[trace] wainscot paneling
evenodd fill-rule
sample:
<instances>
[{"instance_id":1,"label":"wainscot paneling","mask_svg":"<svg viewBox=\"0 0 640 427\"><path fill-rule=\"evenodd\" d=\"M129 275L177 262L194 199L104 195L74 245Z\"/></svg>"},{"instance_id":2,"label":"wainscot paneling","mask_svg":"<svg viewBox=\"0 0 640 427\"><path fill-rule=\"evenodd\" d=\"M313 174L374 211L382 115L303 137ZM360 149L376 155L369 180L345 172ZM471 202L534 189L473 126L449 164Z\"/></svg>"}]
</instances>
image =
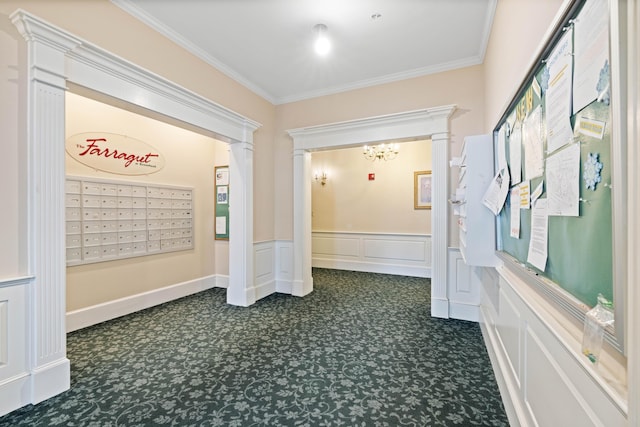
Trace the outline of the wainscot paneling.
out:
<instances>
[{"instance_id":1,"label":"wainscot paneling","mask_svg":"<svg viewBox=\"0 0 640 427\"><path fill-rule=\"evenodd\" d=\"M411 276L416 277L431 277L432 256L430 235L392 234L349 232L337 232L315 231L312 235L312 267L359 271Z\"/></svg>"},{"instance_id":2,"label":"wainscot paneling","mask_svg":"<svg viewBox=\"0 0 640 427\"><path fill-rule=\"evenodd\" d=\"M0 417L16 408L27 405L29 401L23 390L28 390L30 380L29 375L27 348L27 319L25 315L28 311L26 306L28 289L32 280L31 276L26 278L4 279L0 280L0 397Z\"/></svg>"},{"instance_id":3,"label":"wainscot paneling","mask_svg":"<svg viewBox=\"0 0 640 427\"><path fill-rule=\"evenodd\" d=\"M459 249L457 248L449 248L448 253L448 293L446 301L440 298L435 301L432 296L432 304L436 303L441 307L440 311L441 313L446 309L448 313L447 317L457 319L477 322L479 318L480 288L480 280L478 274L478 267L468 266L465 262Z\"/></svg>"},{"instance_id":4,"label":"wainscot paneling","mask_svg":"<svg viewBox=\"0 0 640 427\"><path fill-rule=\"evenodd\" d=\"M612 358L595 367L580 353L580 325L572 324L556 312L552 313L550 307L544 300L504 266L495 268L482 268L479 272L481 288L480 322L483 335L511 425L532 426L627 426L627 407L622 384L624 375L617 361Z\"/></svg>"}]
</instances>

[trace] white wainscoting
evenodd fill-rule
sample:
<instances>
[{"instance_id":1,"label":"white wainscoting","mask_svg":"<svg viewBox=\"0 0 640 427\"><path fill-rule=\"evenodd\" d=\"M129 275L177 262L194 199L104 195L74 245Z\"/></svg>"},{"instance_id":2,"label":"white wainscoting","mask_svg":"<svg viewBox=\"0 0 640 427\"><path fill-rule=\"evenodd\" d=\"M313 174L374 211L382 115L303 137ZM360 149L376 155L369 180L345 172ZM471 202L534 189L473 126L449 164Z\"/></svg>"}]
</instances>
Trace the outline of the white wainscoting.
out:
<instances>
[{"instance_id":1,"label":"white wainscoting","mask_svg":"<svg viewBox=\"0 0 640 427\"><path fill-rule=\"evenodd\" d=\"M312 267L348 270L401 275L417 277L431 277L432 258L431 241L431 235L346 232L336 232L314 231L312 235Z\"/></svg>"},{"instance_id":2,"label":"white wainscoting","mask_svg":"<svg viewBox=\"0 0 640 427\"><path fill-rule=\"evenodd\" d=\"M29 403L30 395L31 381L28 363L29 358L27 354L27 338L28 334L27 321L27 296L32 277L6 279L0 280L0 397L0 416Z\"/></svg>"},{"instance_id":3,"label":"white wainscoting","mask_svg":"<svg viewBox=\"0 0 640 427\"><path fill-rule=\"evenodd\" d=\"M449 248L448 255L448 293L446 302L439 302L439 304L448 307L448 317L456 319L479 322L480 289L481 285L478 273L480 271L478 267L468 266L465 262L459 249L457 248Z\"/></svg>"},{"instance_id":4,"label":"white wainscoting","mask_svg":"<svg viewBox=\"0 0 640 427\"><path fill-rule=\"evenodd\" d=\"M627 426L627 406L621 381L616 378L624 377L624 373L615 374L615 362L610 361L611 370L602 366L594 368L580 352L580 326L565 322L532 290L505 267L479 269L481 284L480 324L484 338L511 425L532 426Z\"/></svg>"},{"instance_id":5,"label":"white wainscoting","mask_svg":"<svg viewBox=\"0 0 640 427\"><path fill-rule=\"evenodd\" d=\"M255 299L258 300L276 292L288 294L292 294L293 270L293 245L292 241L265 241L254 244L254 264L256 280L255 283Z\"/></svg>"}]
</instances>

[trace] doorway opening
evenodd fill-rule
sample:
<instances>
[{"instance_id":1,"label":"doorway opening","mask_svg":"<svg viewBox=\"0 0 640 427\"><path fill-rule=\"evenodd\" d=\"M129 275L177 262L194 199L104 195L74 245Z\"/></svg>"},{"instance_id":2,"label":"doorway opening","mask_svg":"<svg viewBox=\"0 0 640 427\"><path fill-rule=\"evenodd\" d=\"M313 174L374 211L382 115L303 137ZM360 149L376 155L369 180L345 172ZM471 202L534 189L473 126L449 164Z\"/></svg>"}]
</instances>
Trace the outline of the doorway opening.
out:
<instances>
[{"instance_id":1,"label":"doorway opening","mask_svg":"<svg viewBox=\"0 0 640 427\"><path fill-rule=\"evenodd\" d=\"M449 304L447 296L447 260L448 238L448 200L449 174L448 166L449 148L449 121L456 107L451 105L348 121L288 130L294 142L293 246L294 266L293 295L304 296L313 290L313 280L311 274L312 246L311 207L311 187L313 176L311 168L311 152L318 150L345 147L351 147L375 141L386 141L394 139L415 138L431 139L432 143L431 153L433 173L432 188L432 278L431 282L432 316L449 318Z\"/></svg>"}]
</instances>

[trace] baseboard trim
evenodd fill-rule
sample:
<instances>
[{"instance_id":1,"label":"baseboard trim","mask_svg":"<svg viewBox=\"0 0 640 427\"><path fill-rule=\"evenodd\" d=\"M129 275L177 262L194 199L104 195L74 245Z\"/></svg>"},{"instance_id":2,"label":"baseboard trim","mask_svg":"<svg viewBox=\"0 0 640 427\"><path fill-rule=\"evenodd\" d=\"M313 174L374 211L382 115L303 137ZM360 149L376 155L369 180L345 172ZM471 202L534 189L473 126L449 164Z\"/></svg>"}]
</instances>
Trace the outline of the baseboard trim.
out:
<instances>
[{"instance_id":1,"label":"baseboard trim","mask_svg":"<svg viewBox=\"0 0 640 427\"><path fill-rule=\"evenodd\" d=\"M312 267L342 270L366 272L416 277L431 278L431 268L427 267L416 267L412 266L377 263L354 261L348 261L332 259L318 258L312 258Z\"/></svg>"},{"instance_id":2,"label":"baseboard trim","mask_svg":"<svg viewBox=\"0 0 640 427\"><path fill-rule=\"evenodd\" d=\"M431 297L431 315L432 317L449 319L449 301L446 299L440 299Z\"/></svg>"},{"instance_id":3,"label":"baseboard trim","mask_svg":"<svg viewBox=\"0 0 640 427\"><path fill-rule=\"evenodd\" d=\"M9 413L30 403L29 388L30 390L30 375L26 373L8 379L0 383L0 395L3 397L0 400L0 417Z\"/></svg>"},{"instance_id":4,"label":"baseboard trim","mask_svg":"<svg viewBox=\"0 0 640 427\"><path fill-rule=\"evenodd\" d=\"M70 361L65 357L54 362L38 367L32 371L30 378L31 382L31 401L28 403L36 404L64 392L70 388Z\"/></svg>"},{"instance_id":5,"label":"baseboard trim","mask_svg":"<svg viewBox=\"0 0 640 427\"><path fill-rule=\"evenodd\" d=\"M449 304L449 318L455 319L475 322L479 322L479 306L465 303L450 301Z\"/></svg>"},{"instance_id":6,"label":"baseboard trim","mask_svg":"<svg viewBox=\"0 0 640 427\"><path fill-rule=\"evenodd\" d=\"M286 294L292 294L293 285L291 280L276 280L276 292Z\"/></svg>"},{"instance_id":7,"label":"baseboard trim","mask_svg":"<svg viewBox=\"0 0 640 427\"><path fill-rule=\"evenodd\" d=\"M185 282L115 300L73 311L66 313L66 331L70 332L84 328L154 306L193 294L214 287L228 287L228 277L212 275Z\"/></svg>"},{"instance_id":8,"label":"baseboard trim","mask_svg":"<svg viewBox=\"0 0 640 427\"><path fill-rule=\"evenodd\" d=\"M307 281L301 280L294 280L292 283L292 290L291 295L299 297L303 297L309 294L313 291L313 279L311 276Z\"/></svg>"},{"instance_id":9,"label":"baseboard trim","mask_svg":"<svg viewBox=\"0 0 640 427\"><path fill-rule=\"evenodd\" d=\"M260 284L255 287L255 293L256 301L266 297L276 292L276 284L275 280L271 280Z\"/></svg>"}]
</instances>

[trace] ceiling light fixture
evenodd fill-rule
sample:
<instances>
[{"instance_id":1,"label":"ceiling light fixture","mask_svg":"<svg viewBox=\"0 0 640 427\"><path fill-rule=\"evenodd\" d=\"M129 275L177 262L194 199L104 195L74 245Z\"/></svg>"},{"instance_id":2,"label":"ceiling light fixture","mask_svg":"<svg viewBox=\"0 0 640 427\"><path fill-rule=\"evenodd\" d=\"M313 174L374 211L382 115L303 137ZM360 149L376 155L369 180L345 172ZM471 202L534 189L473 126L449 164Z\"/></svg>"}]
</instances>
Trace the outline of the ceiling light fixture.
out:
<instances>
[{"instance_id":1,"label":"ceiling light fixture","mask_svg":"<svg viewBox=\"0 0 640 427\"><path fill-rule=\"evenodd\" d=\"M313 27L314 32L316 33L316 37L314 46L315 50L318 55L325 55L331 50L331 45L326 33L327 33L327 26L323 24L318 24Z\"/></svg>"},{"instance_id":2,"label":"ceiling light fixture","mask_svg":"<svg viewBox=\"0 0 640 427\"><path fill-rule=\"evenodd\" d=\"M363 148L363 153L364 157L368 160L374 161L379 159L384 161L395 159L399 153L399 149L398 144L381 144L377 146L371 146L365 145Z\"/></svg>"}]
</instances>

